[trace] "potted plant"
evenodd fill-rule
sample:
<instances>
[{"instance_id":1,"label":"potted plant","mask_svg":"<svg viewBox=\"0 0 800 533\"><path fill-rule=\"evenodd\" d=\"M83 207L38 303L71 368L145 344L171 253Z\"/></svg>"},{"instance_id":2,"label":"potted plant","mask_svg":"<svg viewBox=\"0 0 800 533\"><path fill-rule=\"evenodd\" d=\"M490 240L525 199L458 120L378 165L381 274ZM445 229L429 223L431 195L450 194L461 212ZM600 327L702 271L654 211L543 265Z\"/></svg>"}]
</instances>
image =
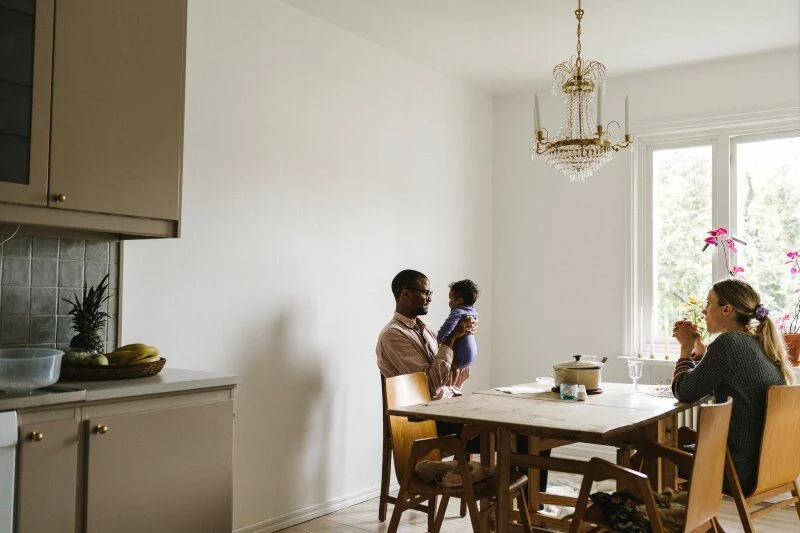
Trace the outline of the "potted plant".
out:
<instances>
[{"instance_id":1,"label":"potted plant","mask_svg":"<svg viewBox=\"0 0 800 533\"><path fill-rule=\"evenodd\" d=\"M800 366L800 296L794 306L793 311L786 313L775 321L782 333L787 347L787 352L793 366ZM790 265L790 273L792 277L797 276L800 272L800 251L789 251L786 255L787 259L786 264ZM796 294L800 293L800 286L795 291Z\"/></svg>"}]
</instances>

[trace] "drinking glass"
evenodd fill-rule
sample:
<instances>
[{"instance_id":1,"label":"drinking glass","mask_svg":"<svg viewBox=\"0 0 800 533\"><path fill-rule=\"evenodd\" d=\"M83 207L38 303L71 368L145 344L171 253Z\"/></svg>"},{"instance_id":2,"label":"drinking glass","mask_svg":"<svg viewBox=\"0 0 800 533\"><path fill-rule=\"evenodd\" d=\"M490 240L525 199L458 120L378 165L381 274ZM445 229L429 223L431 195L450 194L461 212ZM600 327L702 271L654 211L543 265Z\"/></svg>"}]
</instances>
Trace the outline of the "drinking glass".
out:
<instances>
[{"instance_id":1,"label":"drinking glass","mask_svg":"<svg viewBox=\"0 0 800 533\"><path fill-rule=\"evenodd\" d=\"M638 394L638 380L642 377L643 361L637 360L628 360L627 363L628 369L628 373L633 382L633 392Z\"/></svg>"}]
</instances>

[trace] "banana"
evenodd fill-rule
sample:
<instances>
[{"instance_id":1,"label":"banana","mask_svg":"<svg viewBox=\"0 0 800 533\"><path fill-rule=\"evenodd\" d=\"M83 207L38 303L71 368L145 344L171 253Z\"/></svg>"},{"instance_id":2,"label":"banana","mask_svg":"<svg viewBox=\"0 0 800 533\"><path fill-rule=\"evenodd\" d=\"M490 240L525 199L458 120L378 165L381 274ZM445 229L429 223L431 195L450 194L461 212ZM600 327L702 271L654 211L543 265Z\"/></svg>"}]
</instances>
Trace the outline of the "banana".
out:
<instances>
[{"instance_id":1,"label":"banana","mask_svg":"<svg viewBox=\"0 0 800 533\"><path fill-rule=\"evenodd\" d=\"M146 363L155 362L159 360L161 358L157 355L153 356L143 359L136 360L129 364L133 365Z\"/></svg>"},{"instance_id":2,"label":"banana","mask_svg":"<svg viewBox=\"0 0 800 533\"><path fill-rule=\"evenodd\" d=\"M123 356L118 363L118 364L122 365L135 364L140 361L154 357L158 357L158 354L148 353L130 353Z\"/></svg>"},{"instance_id":3,"label":"banana","mask_svg":"<svg viewBox=\"0 0 800 533\"><path fill-rule=\"evenodd\" d=\"M141 343L136 343L123 346L113 351L108 357L111 363L119 365L123 365L134 364L146 359L150 359L154 357L158 358L159 351L157 347L148 345Z\"/></svg>"},{"instance_id":4,"label":"banana","mask_svg":"<svg viewBox=\"0 0 800 533\"><path fill-rule=\"evenodd\" d=\"M125 346L121 346L113 351L118 352L130 352L140 350L145 350L152 347L140 342L136 342L132 344L126 344Z\"/></svg>"}]
</instances>

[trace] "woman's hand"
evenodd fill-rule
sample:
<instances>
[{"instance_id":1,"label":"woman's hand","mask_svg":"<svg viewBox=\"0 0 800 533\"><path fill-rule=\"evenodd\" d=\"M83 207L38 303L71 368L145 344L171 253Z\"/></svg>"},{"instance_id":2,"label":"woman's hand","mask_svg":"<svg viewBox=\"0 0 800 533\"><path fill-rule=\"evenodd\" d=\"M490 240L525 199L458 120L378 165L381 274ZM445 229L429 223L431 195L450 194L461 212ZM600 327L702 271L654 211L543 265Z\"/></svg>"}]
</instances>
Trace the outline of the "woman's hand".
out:
<instances>
[{"instance_id":1,"label":"woman's hand","mask_svg":"<svg viewBox=\"0 0 800 533\"><path fill-rule=\"evenodd\" d=\"M687 320L681 320L674 323L673 336L677 340L681 347L681 358L691 358L692 353L698 343L702 345L701 337L695 325L691 322ZM702 351L704 352L705 348L703 347Z\"/></svg>"}]
</instances>

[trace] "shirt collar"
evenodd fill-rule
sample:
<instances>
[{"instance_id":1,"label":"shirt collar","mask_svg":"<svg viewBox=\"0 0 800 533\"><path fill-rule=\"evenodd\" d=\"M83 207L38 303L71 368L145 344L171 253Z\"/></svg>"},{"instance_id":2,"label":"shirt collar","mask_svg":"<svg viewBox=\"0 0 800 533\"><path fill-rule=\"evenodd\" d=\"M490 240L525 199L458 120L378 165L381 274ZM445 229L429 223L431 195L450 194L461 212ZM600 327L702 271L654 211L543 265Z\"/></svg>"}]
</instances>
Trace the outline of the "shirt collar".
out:
<instances>
[{"instance_id":1,"label":"shirt collar","mask_svg":"<svg viewBox=\"0 0 800 533\"><path fill-rule=\"evenodd\" d=\"M394 315L394 319L396 320L405 326L410 329L415 329L417 326L417 322L418 318L414 319L415 318L409 318L395 311ZM420 320L420 326L422 323Z\"/></svg>"}]
</instances>

